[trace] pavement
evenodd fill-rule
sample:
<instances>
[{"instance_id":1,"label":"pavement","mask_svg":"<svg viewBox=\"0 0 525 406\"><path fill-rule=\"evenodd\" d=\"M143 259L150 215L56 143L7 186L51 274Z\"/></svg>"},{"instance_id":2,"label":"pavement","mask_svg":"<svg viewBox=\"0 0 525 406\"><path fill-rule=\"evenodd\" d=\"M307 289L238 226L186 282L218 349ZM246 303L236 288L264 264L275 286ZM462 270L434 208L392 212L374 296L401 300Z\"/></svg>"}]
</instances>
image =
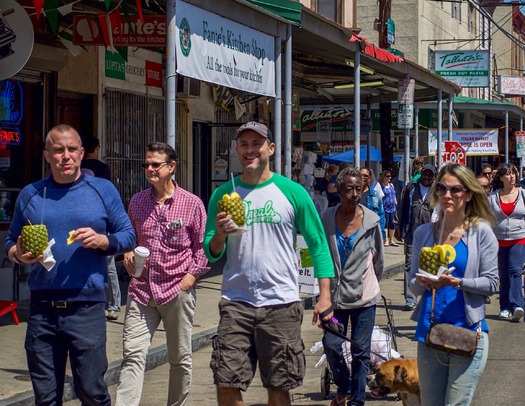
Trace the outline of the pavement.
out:
<instances>
[{"instance_id":1,"label":"pavement","mask_svg":"<svg viewBox=\"0 0 525 406\"><path fill-rule=\"evenodd\" d=\"M213 265L211 271L200 279L197 290L197 305L194 321L192 340L194 355L194 383L189 404L199 404L210 401L210 396L215 396L213 385L208 376L209 352L210 338L215 333L219 319L218 308L222 280L221 263ZM0 317L0 362L0 406L27 406L35 403L25 357L24 340L27 324L27 303L20 302L18 314L21 323L15 326L9 314ZM409 312L401 312L403 297L402 273L404 261L403 246L385 248L385 271L380 285L383 296L387 299L387 304L391 305L396 314L400 313L405 319L402 324L413 323L408 328L412 332L414 323L408 321ZM109 365L106 380L114 397L114 386L117 381L122 357L122 335L124 312L123 308L117 321L107 322L107 353ZM164 365L167 361L167 351L165 343L165 334L161 325L153 338L147 359L147 371ZM305 339L307 352L314 340L320 340L320 333L316 326L311 326L311 310L315 302L315 295L302 295L302 301L306 310L303 328L310 338ZM415 357L415 345L403 329L396 328L397 345L399 353L408 357ZM71 373L68 369L64 401L68 401L76 398L72 389ZM382 327L388 324L385 308L380 306L376 323ZM165 399L161 402L153 401L144 395L142 405L156 405L165 403ZM152 392L165 396L166 391L150 387ZM161 385L167 381L167 372L163 379L154 380ZM319 372L313 378L316 382L315 387L319 388ZM322 353L310 355L312 362L314 358L318 360ZM296 397L300 403L301 394L297 392ZM315 396L322 398L318 389ZM206 380L199 384L199 379ZM262 395L256 394L256 399Z\"/></svg>"}]
</instances>

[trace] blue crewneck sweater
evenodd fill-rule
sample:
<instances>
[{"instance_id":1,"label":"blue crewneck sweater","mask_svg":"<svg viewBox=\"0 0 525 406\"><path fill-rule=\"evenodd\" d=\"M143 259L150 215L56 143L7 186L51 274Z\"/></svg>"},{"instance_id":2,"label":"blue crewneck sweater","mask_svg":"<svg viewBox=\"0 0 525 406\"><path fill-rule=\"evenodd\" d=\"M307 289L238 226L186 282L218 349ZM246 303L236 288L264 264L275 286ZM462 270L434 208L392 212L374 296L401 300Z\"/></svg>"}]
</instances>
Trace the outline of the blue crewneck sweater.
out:
<instances>
[{"instance_id":1,"label":"blue crewneck sweater","mask_svg":"<svg viewBox=\"0 0 525 406\"><path fill-rule=\"evenodd\" d=\"M39 262L33 265L28 281L31 292L31 301L43 301L56 300L104 302L106 298L107 276L106 256L133 250L136 240L136 236L116 188L107 180L82 174L79 179L69 184L58 184L50 177L29 185L22 190L16 202L14 217L5 244L6 253L15 244L23 226L30 224L46 224L49 240L55 238L55 245L51 248L57 264L48 272ZM99 234L108 234L109 244L107 251L83 248L80 242L68 245L66 241L69 236L69 231L89 227Z\"/></svg>"}]
</instances>

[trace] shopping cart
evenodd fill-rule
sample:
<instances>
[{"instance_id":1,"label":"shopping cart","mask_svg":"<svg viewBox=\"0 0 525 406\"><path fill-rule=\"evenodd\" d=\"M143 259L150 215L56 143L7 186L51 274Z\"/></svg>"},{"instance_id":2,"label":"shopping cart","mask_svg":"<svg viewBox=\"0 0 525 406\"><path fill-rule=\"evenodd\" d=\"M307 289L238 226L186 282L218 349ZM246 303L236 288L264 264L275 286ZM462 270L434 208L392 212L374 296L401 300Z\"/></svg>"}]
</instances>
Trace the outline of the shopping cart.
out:
<instances>
[{"instance_id":1,"label":"shopping cart","mask_svg":"<svg viewBox=\"0 0 525 406\"><path fill-rule=\"evenodd\" d=\"M376 311L376 324L374 328L374 332L372 337L371 358L371 370L376 365L391 358L397 354L397 344L394 332L395 329L394 324L393 312L391 308L391 300L387 299L381 295L383 303L377 306L378 309L383 307L385 311L384 315ZM324 399L328 399L330 395L330 386L334 383L332 373L327 361L326 366L321 372L321 393ZM351 340L347 337L342 336L346 341L344 351L346 362L349 368L351 360L350 351ZM332 330L327 334L333 334Z\"/></svg>"}]
</instances>

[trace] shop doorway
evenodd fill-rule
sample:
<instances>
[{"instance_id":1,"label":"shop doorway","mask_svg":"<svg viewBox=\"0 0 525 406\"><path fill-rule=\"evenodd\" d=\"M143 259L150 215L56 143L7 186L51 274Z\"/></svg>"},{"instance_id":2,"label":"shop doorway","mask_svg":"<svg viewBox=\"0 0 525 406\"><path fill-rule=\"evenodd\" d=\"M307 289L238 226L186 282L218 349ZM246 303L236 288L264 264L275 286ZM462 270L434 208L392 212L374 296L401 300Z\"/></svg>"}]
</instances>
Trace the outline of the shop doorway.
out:
<instances>
[{"instance_id":1,"label":"shop doorway","mask_svg":"<svg viewBox=\"0 0 525 406\"><path fill-rule=\"evenodd\" d=\"M211 147L212 143L211 127L208 124L200 122L192 122L193 146L193 193L200 197L206 206L206 208L212 191L211 189L212 179L211 175L212 171L212 164L213 160Z\"/></svg>"}]
</instances>

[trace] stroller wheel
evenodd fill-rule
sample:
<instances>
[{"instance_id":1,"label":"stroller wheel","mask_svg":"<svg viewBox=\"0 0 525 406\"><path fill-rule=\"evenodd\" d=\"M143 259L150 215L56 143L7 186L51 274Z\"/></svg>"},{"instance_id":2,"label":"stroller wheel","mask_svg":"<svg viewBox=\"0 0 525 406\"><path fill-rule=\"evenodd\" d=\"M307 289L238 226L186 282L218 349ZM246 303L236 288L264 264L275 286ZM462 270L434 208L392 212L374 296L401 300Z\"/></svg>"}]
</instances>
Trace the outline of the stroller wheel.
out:
<instances>
[{"instance_id":1,"label":"stroller wheel","mask_svg":"<svg viewBox=\"0 0 525 406\"><path fill-rule=\"evenodd\" d=\"M330 392L330 386L332 379L331 371L330 371L329 367L325 367L323 371L321 373L321 394L323 398L324 399L328 399Z\"/></svg>"}]
</instances>

